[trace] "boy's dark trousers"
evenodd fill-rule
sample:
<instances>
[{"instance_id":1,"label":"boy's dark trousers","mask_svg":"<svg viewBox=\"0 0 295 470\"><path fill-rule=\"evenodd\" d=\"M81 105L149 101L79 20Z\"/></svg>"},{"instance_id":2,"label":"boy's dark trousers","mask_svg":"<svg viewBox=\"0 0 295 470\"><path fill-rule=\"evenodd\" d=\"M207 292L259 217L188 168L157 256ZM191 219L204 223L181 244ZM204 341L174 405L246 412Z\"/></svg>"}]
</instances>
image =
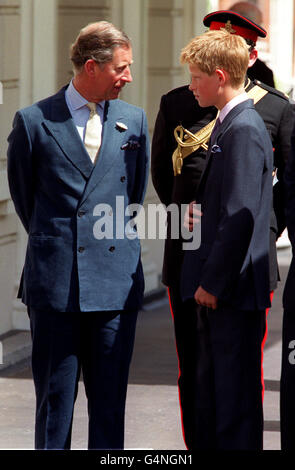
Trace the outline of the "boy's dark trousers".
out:
<instances>
[{"instance_id":1,"label":"boy's dark trousers","mask_svg":"<svg viewBox=\"0 0 295 470\"><path fill-rule=\"evenodd\" d=\"M179 385L184 435L188 449L244 450L261 450L263 445L263 422L261 360L261 346L265 330L265 311L243 311L224 306L214 310L198 306L194 299L182 302L177 289L169 288L171 306L173 313L180 373L179 378Z\"/></svg>"}]
</instances>

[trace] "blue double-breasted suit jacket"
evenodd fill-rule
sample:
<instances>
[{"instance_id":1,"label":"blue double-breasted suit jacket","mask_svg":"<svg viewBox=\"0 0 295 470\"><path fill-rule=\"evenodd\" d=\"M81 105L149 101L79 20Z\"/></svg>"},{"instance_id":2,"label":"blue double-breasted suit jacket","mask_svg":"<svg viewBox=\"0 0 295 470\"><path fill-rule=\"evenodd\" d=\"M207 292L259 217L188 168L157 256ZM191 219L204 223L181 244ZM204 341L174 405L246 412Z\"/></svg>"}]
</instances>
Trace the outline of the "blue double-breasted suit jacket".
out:
<instances>
[{"instance_id":1,"label":"blue double-breasted suit jacket","mask_svg":"<svg viewBox=\"0 0 295 470\"><path fill-rule=\"evenodd\" d=\"M217 297L219 302L241 310L263 310L270 306L269 265L268 259L269 251L269 234L270 212L272 204L272 182L273 156L272 145L264 123L254 108L252 100L246 100L232 109L224 119L216 135L216 139L208 149L207 164L195 200L201 204L202 215L201 222L201 244L198 250L186 251L182 272L182 294L184 300L194 297L195 290L200 286Z\"/></svg>"},{"instance_id":2,"label":"blue double-breasted suit jacket","mask_svg":"<svg viewBox=\"0 0 295 470\"><path fill-rule=\"evenodd\" d=\"M35 308L62 311L88 311L138 309L142 301L144 282L140 254L140 239L125 236L116 237L116 197L119 196L124 213L128 205L143 202L148 176L149 142L146 118L143 110L119 100L107 101L105 107L102 143L95 167L90 159L76 128L65 101L65 87L55 95L17 112L9 139L8 158L8 176L11 194L17 212L28 234L28 244L20 291L24 303ZM109 217L113 213L114 235L112 239L95 236L95 224L98 219L95 208L99 204L106 204L109 209ZM125 224L132 216L125 216Z\"/></svg>"}]
</instances>

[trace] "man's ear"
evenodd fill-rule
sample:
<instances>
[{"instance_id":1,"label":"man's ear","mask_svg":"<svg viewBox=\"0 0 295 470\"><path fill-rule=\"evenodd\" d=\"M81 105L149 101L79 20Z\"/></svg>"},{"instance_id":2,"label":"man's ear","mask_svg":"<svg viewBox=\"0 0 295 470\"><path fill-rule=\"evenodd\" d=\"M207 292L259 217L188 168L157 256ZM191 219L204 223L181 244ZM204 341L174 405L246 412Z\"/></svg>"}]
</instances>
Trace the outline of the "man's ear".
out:
<instances>
[{"instance_id":1,"label":"man's ear","mask_svg":"<svg viewBox=\"0 0 295 470\"><path fill-rule=\"evenodd\" d=\"M254 48L253 51L252 49L249 55L249 67L253 66L256 61L258 57L258 53L257 49Z\"/></svg>"},{"instance_id":2,"label":"man's ear","mask_svg":"<svg viewBox=\"0 0 295 470\"><path fill-rule=\"evenodd\" d=\"M96 63L93 59L89 59L85 62L84 67L84 69L87 74L88 75L92 77L95 75L95 71Z\"/></svg>"}]
</instances>

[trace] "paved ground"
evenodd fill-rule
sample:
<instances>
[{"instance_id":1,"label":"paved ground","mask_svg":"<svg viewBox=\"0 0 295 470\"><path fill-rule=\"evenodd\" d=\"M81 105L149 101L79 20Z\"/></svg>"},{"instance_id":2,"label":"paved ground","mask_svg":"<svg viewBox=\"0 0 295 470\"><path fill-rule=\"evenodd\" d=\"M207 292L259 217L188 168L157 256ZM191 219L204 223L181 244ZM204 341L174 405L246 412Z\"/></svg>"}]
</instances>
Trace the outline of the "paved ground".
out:
<instances>
[{"instance_id":1,"label":"paved ground","mask_svg":"<svg viewBox=\"0 0 295 470\"><path fill-rule=\"evenodd\" d=\"M178 372L172 324L167 298L163 298L159 301L146 305L139 317L134 355L131 370L127 401L126 424L126 449L185 450L182 436L178 400L177 380ZM0 372L0 449L33 449L34 393L30 370L26 361L17 366ZM281 349L281 324L282 318L281 295L290 260L290 249L280 249L279 258L282 281L276 293L268 320L269 331L264 353L264 372L266 388L264 406L265 423L264 446L266 450L280 450L279 421L279 388ZM72 444L73 449L85 449L87 430L86 402L84 396L83 383L81 382L75 411Z\"/></svg>"}]
</instances>

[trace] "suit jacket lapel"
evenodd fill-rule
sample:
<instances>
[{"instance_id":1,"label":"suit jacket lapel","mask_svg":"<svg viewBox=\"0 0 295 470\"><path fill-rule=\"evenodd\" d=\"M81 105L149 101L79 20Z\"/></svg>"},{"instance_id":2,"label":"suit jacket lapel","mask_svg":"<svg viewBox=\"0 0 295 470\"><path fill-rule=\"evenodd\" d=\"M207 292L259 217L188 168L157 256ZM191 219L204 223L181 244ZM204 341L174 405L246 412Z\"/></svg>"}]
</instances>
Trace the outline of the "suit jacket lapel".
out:
<instances>
[{"instance_id":1,"label":"suit jacket lapel","mask_svg":"<svg viewBox=\"0 0 295 470\"><path fill-rule=\"evenodd\" d=\"M88 179L93 171L93 165L85 148L74 123L65 100L65 87L53 98L50 119L45 119L44 124L55 140L65 155L78 170Z\"/></svg>"},{"instance_id":2,"label":"suit jacket lapel","mask_svg":"<svg viewBox=\"0 0 295 470\"><path fill-rule=\"evenodd\" d=\"M113 166L118 158L121 146L124 141L124 136L125 132L118 129L116 123L122 121L126 122L126 116L124 116L119 112L117 112L116 100L112 101L108 101L105 103L104 122L103 127L102 142L97 161L85 190L81 203L83 203L90 193L102 180L106 174Z\"/></svg>"},{"instance_id":3,"label":"suit jacket lapel","mask_svg":"<svg viewBox=\"0 0 295 470\"><path fill-rule=\"evenodd\" d=\"M253 101L254 100L248 99L244 101L235 106L225 117L221 124L216 136L216 139L221 133L225 132L224 131L227 127L240 112L247 108L254 108Z\"/></svg>"}]
</instances>

